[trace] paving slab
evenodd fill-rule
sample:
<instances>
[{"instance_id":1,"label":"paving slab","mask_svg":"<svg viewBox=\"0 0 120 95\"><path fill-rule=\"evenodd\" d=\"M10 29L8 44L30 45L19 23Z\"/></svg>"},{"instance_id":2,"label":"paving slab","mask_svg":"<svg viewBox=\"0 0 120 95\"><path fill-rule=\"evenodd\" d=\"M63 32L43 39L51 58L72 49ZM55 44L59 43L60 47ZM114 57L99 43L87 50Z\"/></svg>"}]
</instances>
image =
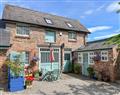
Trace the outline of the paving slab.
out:
<instances>
[{"instance_id":1,"label":"paving slab","mask_svg":"<svg viewBox=\"0 0 120 95\"><path fill-rule=\"evenodd\" d=\"M34 80L33 85L32 87L22 91L14 92L15 93L11 92L3 92L2 95L120 95L120 84L114 83L110 83L102 82L94 80L89 79L89 78L78 75L72 74L62 74L62 78L58 80L53 82L41 81L35 81Z\"/></svg>"}]
</instances>

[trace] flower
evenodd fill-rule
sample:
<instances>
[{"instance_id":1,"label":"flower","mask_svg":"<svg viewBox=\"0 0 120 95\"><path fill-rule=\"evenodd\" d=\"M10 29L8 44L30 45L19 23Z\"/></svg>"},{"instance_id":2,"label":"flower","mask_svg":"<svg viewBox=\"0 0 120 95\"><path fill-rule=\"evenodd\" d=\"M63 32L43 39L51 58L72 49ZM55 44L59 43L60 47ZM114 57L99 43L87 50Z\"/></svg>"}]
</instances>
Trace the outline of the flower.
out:
<instances>
[{"instance_id":1,"label":"flower","mask_svg":"<svg viewBox=\"0 0 120 95\"><path fill-rule=\"evenodd\" d=\"M25 79L29 81L33 81L34 79L34 77L32 76L26 76Z\"/></svg>"},{"instance_id":2,"label":"flower","mask_svg":"<svg viewBox=\"0 0 120 95\"><path fill-rule=\"evenodd\" d=\"M92 59L95 61L99 61L101 58L99 54L98 54Z\"/></svg>"},{"instance_id":3,"label":"flower","mask_svg":"<svg viewBox=\"0 0 120 95\"><path fill-rule=\"evenodd\" d=\"M40 59L36 56L35 55L32 59L32 61L38 61Z\"/></svg>"}]
</instances>

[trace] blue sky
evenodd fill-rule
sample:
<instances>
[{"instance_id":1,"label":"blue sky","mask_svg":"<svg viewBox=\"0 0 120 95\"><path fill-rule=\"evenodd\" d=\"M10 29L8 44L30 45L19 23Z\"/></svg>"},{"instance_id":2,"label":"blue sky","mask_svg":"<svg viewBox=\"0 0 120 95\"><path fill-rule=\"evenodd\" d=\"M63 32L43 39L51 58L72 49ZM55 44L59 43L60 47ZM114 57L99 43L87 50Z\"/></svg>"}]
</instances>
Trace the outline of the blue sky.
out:
<instances>
[{"instance_id":1,"label":"blue sky","mask_svg":"<svg viewBox=\"0 0 120 95\"><path fill-rule=\"evenodd\" d=\"M91 33L88 37L88 41L96 40L106 38L120 33L120 14L117 14L116 11L118 9L120 9L120 6L116 3L120 0L28 0L30 1L24 0L0 0L0 14L2 15L3 8L5 4L9 4L16 5L23 7L28 8L35 10L49 13L53 14L67 17L75 19L77 19L86 27L91 31Z\"/></svg>"}]
</instances>

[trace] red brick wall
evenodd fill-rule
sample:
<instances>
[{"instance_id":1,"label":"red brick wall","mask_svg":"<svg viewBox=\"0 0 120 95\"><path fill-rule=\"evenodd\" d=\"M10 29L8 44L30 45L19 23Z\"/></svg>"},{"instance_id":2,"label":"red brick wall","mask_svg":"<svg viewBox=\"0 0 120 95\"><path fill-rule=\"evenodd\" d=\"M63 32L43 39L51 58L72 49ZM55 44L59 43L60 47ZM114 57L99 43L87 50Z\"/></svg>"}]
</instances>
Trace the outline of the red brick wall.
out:
<instances>
[{"instance_id":1,"label":"red brick wall","mask_svg":"<svg viewBox=\"0 0 120 95\"><path fill-rule=\"evenodd\" d=\"M45 40L45 29L47 28L39 27L40 28L36 27L30 27L31 31L30 34L30 38L26 39L25 37L25 39L21 38L16 38L16 25L14 24L7 24L7 30L8 28L11 32L11 42L13 45L11 49L11 50L15 48L15 49L22 50L27 48L28 50L32 48L35 48L36 46L36 44L46 44L44 38ZM56 33L56 40L55 44L58 45L62 45L60 44L65 43L65 48L72 48L73 50L78 48L80 45L84 45L85 41L84 42L85 38L84 39L85 35L85 34L79 32L79 34L77 31L77 40L75 41L69 41L68 38L68 31L59 30L55 29ZM59 35L60 32L62 32L62 36Z\"/></svg>"},{"instance_id":2,"label":"red brick wall","mask_svg":"<svg viewBox=\"0 0 120 95\"><path fill-rule=\"evenodd\" d=\"M6 81L7 83L7 70L4 64L4 67L3 64L5 62L7 53L7 50L2 50L4 49L0 50L0 86L1 84L3 88L6 88L7 86Z\"/></svg>"},{"instance_id":3,"label":"red brick wall","mask_svg":"<svg viewBox=\"0 0 120 95\"><path fill-rule=\"evenodd\" d=\"M37 45L47 45L47 43L45 43L45 29L47 28L39 27L30 27L30 36L29 38L17 37L16 34L16 24L12 24L8 23L6 25L6 29L8 29L9 30L11 34L9 35L11 35L10 38L10 42L12 45L9 49L8 51L7 49L7 53L8 55L10 51L29 51L31 56L35 55L33 54L36 53L37 53L37 56L39 52L38 51ZM68 31L59 30L55 29L56 33L56 40L55 45L59 45L59 46L63 43L65 44L65 48L71 48L73 50L77 49L80 45L84 45L85 41L85 34L83 33L77 32L77 40L75 41L68 41ZM2 56L0 54L0 65L4 65L3 64L6 58L6 55ZM62 32L62 36L59 36L59 33ZM64 53L64 50L63 51Z\"/></svg>"},{"instance_id":4,"label":"red brick wall","mask_svg":"<svg viewBox=\"0 0 120 95\"><path fill-rule=\"evenodd\" d=\"M16 26L15 22L14 24L7 23L6 25L6 29L7 29L11 32L11 36L10 41L12 45L8 52L13 51L29 51L33 53L30 55L33 55L35 51L36 52L38 53L38 50L37 45L49 45L49 44L45 42L45 32L46 28L42 27L37 27L39 26L35 27L31 26L30 29L30 36L29 38L25 38L17 37L16 34ZM77 49L80 45L84 45L85 43L85 34L83 33L77 32L77 40L75 41L69 41L68 38L68 31L61 30L55 29L54 30L56 33L56 43L55 41L54 45L59 45L59 46L63 43L65 44L65 48L71 48L73 50ZM62 32L62 36L58 35L61 33L59 32Z\"/></svg>"},{"instance_id":5,"label":"red brick wall","mask_svg":"<svg viewBox=\"0 0 120 95\"><path fill-rule=\"evenodd\" d=\"M14 23L10 24L12 23L7 23L6 25L6 29L8 29L9 30L11 34L10 41L12 45L8 51L6 52L9 53L11 51L30 51L31 55L32 55L36 52L38 55L38 50L37 45L46 45L49 43L45 43L45 29L47 28L39 27L30 27L30 36L29 38L25 38L17 37L16 34L16 25L15 23L13 24ZM68 31L66 31L55 29L56 33L56 40L55 45L59 45L59 46L63 43L65 44L65 48L71 48L73 50L77 49L80 45L84 45L85 41L85 34L83 33L77 32L77 40L75 41L69 41L68 38ZM62 32L62 36L59 35L60 32ZM0 59L2 60L1 56ZM1 63L3 63L2 61Z\"/></svg>"},{"instance_id":6,"label":"red brick wall","mask_svg":"<svg viewBox=\"0 0 120 95\"><path fill-rule=\"evenodd\" d=\"M101 61L95 61L95 63L93 67L94 67L95 71L100 72L98 73L103 72L104 72L105 75L109 76L111 82L112 80L114 82L116 80L115 76L116 78L116 73L115 66L113 64L116 58L116 54L115 56L116 52L116 51L112 49L110 50L108 50L108 55L109 61L105 62ZM115 53L114 54L114 52L115 52Z\"/></svg>"}]
</instances>

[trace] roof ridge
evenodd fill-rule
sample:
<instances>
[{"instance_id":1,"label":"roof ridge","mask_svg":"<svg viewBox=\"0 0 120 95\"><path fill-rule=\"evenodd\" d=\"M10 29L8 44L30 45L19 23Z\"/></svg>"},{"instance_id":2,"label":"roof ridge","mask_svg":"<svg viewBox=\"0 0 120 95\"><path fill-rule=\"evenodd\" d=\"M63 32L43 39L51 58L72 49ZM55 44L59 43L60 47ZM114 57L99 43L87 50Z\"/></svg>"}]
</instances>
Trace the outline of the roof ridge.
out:
<instances>
[{"instance_id":1,"label":"roof ridge","mask_svg":"<svg viewBox=\"0 0 120 95\"><path fill-rule=\"evenodd\" d=\"M96 42L108 40L110 38L106 38L104 39L96 40L87 42L88 44L91 43L95 43Z\"/></svg>"},{"instance_id":2,"label":"roof ridge","mask_svg":"<svg viewBox=\"0 0 120 95\"><path fill-rule=\"evenodd\" d=\"M5 4L5 8L7 6L21 8L19 9L23 9L34 12L41 13L48 15L59 17L70 20L79 21L79 20L71 18L58 15L57 15L50 13L40 11L32 9L19 6L15 5L7 4Z\"/></svg>"}]
</instances>

